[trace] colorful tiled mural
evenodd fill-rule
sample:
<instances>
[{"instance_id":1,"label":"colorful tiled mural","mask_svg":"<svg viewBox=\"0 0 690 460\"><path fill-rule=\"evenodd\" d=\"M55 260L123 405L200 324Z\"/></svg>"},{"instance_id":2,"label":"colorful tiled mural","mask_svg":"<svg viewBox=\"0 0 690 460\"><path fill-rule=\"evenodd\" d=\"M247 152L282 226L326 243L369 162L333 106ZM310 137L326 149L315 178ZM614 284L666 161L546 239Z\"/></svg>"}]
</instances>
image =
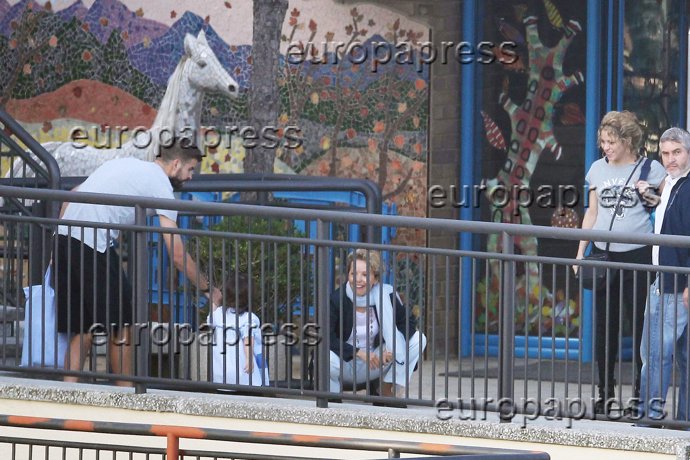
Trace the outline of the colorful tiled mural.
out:
<instances>
[{"instance_id":1,"label":"colorful tiled mural","mask_svg":"<svg viewBox=\"0 0 690 460\"><path fill-rule=\"evenodd\" d=\"M222 140L213 144L203 165L205 172L240 172L247 152L237 131L248 123L248 99L251 92L252 49L252 2L248 0L216 1L208 4L183 0L164 1L122 0L31 1L0 0L0 104L41 142L67 141L75 125L86 129L89 144L99 147L117 147L137 127L149 128L155 120L170 78L185 53L184 37L204 31L206 41L224 69L240 85L238 98L207 94L202 106L201 125L214 128L199 131L199 135ZM428 30L423 26L384 9L368 5L353 8L325 0L317 6L307 0L293 0L283 23L279 83L281 90L281 112L276 123L276 135L283 138L276 149L275 172L368 178L381 185L386 199L396 202L399 214L423 216L425 212L429 72L417 69L418 43L428 39ZM345 53L349 45L359 43L359 52L371 52L375 43L410 44L404 59L379 65L376 70ZM290 126L299 128L300 146L290 145L284 141ZM308 51L299 63L287 55L292 44Z\"/></svg>"},{"instance_id":2,"label":"colorful tiled mural","mask_svg":"<svg viewBox=\"0 0 690 460\"><path fill-rule=\"evenodd\" d=\"M564 9L567 15L562 16L560 7L548 0L530 3L497 1L494 7L503 14L495 17L495 28L500 36L517 44L518 62L523 64L504 68L502 75L494 77L500 87L498 98L485 101L485 110L481 114L486 136L487 148L501 160L496 171L488 174L485 182L490 220L494 222L536 224L535 212L549 213L551 226L578 227L580 218L573 208L565 208L546 192L565 184L581 183L581 176L570 182L563 173L565 156L556 127L583 126L584 120L577 93L584 85L583 69L566 56L574 43L582 47L582 20L570 7ZM567 289L564 273L554 273L547 279L540 264L527 262L519 265L516 286L516 330L520 333L565 335L575 333L579 324L579 314L573 294L577 289ZM476 313L479 327L495 332L498 327L498 295L501 278L500 262L492 261L486 281L478 283ZM529 256L544 254L536 236L525 235L514 238L514 253ZM555 185L533 180L539 164L544 162L545 156L552 162L550 173L554 175ZM485 246L488 252L502 252L500 235L489 235ZM526 196L541 197L528 203ZM508 121L500 127L494 119Z\"/></svg>"}]
</instances>

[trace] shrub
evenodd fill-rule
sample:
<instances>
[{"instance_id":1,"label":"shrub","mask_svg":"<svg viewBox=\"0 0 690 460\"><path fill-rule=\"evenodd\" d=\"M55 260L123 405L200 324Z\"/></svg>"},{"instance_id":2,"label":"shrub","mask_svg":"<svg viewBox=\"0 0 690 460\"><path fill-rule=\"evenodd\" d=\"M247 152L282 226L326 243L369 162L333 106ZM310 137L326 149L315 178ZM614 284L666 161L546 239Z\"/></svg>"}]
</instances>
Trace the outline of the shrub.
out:
<instances>
[{"instance_id":1,"label":"shrub","mask_svg":"<svg viewBox=\"0 0 690 460\"><path fill-rule=\"evenodd\" d=\"M214 283L222 290L226 279L236 270L250 275L255 284L255 301L251 309L261 317L262 322L279 323L286 321L291 310L288 306L292 306L298 298L307 299L313 290L312 277L312 265L307 246L303 244L268 241L259 241L248 239L242 235L270 235L276 237L305 237L304 233L296 230L290 221L235 216L223 218L219 223L210 226L210 230L237 234L224 237L201 237L188 242L190 253L195 254L201 269L211 274Z\"/></svg>"}]
</instances>

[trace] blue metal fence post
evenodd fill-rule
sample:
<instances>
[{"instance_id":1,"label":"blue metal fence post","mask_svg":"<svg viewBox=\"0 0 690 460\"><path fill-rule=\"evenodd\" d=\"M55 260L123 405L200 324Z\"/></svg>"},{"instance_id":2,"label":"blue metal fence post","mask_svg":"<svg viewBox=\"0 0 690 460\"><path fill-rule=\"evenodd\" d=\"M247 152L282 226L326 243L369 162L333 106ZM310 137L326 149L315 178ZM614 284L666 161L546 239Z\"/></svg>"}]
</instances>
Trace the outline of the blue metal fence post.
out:
<instances>
[{"instance_id":1,"label":"blue metal fence post","mask_svg":"<svg viewBox=\"0 0 690 460\"><path fill-rule=\"evenodd\" d=\"M475 93L476 73L476 63L472 62L463 64L462 73L461 135L460 190L465 186L471 187L475 182L474 171L475 133L476 97ZM460 314L462 356L468 356L473 338L471 332L471 325L469 320L472 316L471 308L472 291L474 284L472 277L471 261L468 257L462 259L461 309ZM464 0L462 13L463 41L476 44L478 0ZM468 251L473 250L473 236L468 233L460 233L460 249ZM461 206L459 212L460 220L474 220L474 210L471 205Z\"/></svg>"},{"instance_id":2,"label":"blue metal fence post","mask_svg":"<svg viewBox=\"0 0 690 460\"><path fill-rule=\"evenodd\" d=\"M687 110L690 110L690 104L687 104L688 100L688 13L687 15L688 7L687 0L678 0L676 7L676 11L678 20L679 40L678 73L678 120L675 126L686 127L688 121Z\"/></svg>"},{"instance_id":3,"label":"blue metal fence post","mask_svg":"<svg viewBox=\"0 0 690 460\"><path fill-rule=\"evenodd\" d=\"M586 98L585 155L585 171L596 160L598 151L597 138L598 121L601 115L601 39L600 35L601 25L601 14L600 7L602 3L598 0L587 0L587 39ZM582 309L580 325L582 332L581 361L586 362L592 362L592 298L591 291L584 290L582 300Z\"/></svg>"},{"instance_id":4,"label":"blue metal fence post","mask_svg":"<svg viewBox=\"0 0 690 460\"><path fill-rule=\"evenodd\" d=\"M626 0L620 0L617 16L615 19L617 22L616 29L616 51L616 61L617 65L615 74L616 102L617 109L621 111L623 106L624 84L624 49L625 13ZM613 21L614 17L610 19Z\"/></svg>"}]
</instances>

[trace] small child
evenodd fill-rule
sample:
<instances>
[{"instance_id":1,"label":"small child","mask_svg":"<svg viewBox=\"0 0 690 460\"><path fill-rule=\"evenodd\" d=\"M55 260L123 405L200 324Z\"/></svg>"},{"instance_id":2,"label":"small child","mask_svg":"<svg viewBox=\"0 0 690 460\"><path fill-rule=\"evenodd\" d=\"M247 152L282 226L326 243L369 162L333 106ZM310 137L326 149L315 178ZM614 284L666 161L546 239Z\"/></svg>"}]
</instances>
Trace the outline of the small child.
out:
<instances>
[{"instance_id":1,"label":"small child","mask_svg":"<svg viewBox=\"0 0 690 460\"><path fill-rule=\"evenodd\" d=\"M226 282L225 301L229 306L218 306L209 315L207 321L213 328L214 333L212 351L213 358L212 367L213 382L221 383L260 386L269 384L268 371L263 359L260 320L254 313L249 312L249 302L256 297L250 295L252 282L246 274L232 272ZM241 344L242 352L238 352Z\"/></svg>"}]
</instances>

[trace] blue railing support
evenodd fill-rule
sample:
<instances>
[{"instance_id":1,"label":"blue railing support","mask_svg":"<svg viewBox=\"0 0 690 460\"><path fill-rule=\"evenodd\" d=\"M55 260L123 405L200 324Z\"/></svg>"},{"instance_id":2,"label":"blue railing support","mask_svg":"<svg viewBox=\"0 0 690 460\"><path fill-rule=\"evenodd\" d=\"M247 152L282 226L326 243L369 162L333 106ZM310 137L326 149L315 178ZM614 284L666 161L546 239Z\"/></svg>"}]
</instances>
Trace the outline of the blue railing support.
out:
<instances>
[{"instance_id":1,"label":"blue railing support","mask_svg":"<svg viewBox=\"0 0 690 460\"><path fill-rule=\"evenodd\" d=\"M601 20L600 2L596 0L587 0L587 40L586 99L585 154L585 172L595 160L596 162L598 150L597 139L598 121L601 117L601 42L600 38ZM584 291L582 298L582 316L581 321L582 339L585 344L591 344L593 335L592 326L592 296L590 291ZM592 362L592 346L584 346L581 352L582 362Z\"/></svg>"},{"instance_id":2,"label":"blue railing support","mask_svg":"<svg viewBox=\"0 0 690 460\"><path fill-rule=\"evenodd\" d=\"M462 65L461 132L460 188L466 185L470 186L476 182L474 171L476 144L475 134L476 102L476 65L473 61ZM470 43L477 43L477 30L476 15L479 7L477 0L467 0L463 2L462 18L463 41ZM471 278L471 260L463 257L462 264L462 284L460 318L471 318L472 298L472 291L474 284ZM461 341L461 348L465 357L469 351L473 338L471 334L471 325L469 321L462 321L460 327ZM473 236L468 233L460 233L460 249L469 251L473 250ZM474 211L472 206L462 206L459 212L459 219L465 221L474 221Z\"/></svg>"}]
</instances>

